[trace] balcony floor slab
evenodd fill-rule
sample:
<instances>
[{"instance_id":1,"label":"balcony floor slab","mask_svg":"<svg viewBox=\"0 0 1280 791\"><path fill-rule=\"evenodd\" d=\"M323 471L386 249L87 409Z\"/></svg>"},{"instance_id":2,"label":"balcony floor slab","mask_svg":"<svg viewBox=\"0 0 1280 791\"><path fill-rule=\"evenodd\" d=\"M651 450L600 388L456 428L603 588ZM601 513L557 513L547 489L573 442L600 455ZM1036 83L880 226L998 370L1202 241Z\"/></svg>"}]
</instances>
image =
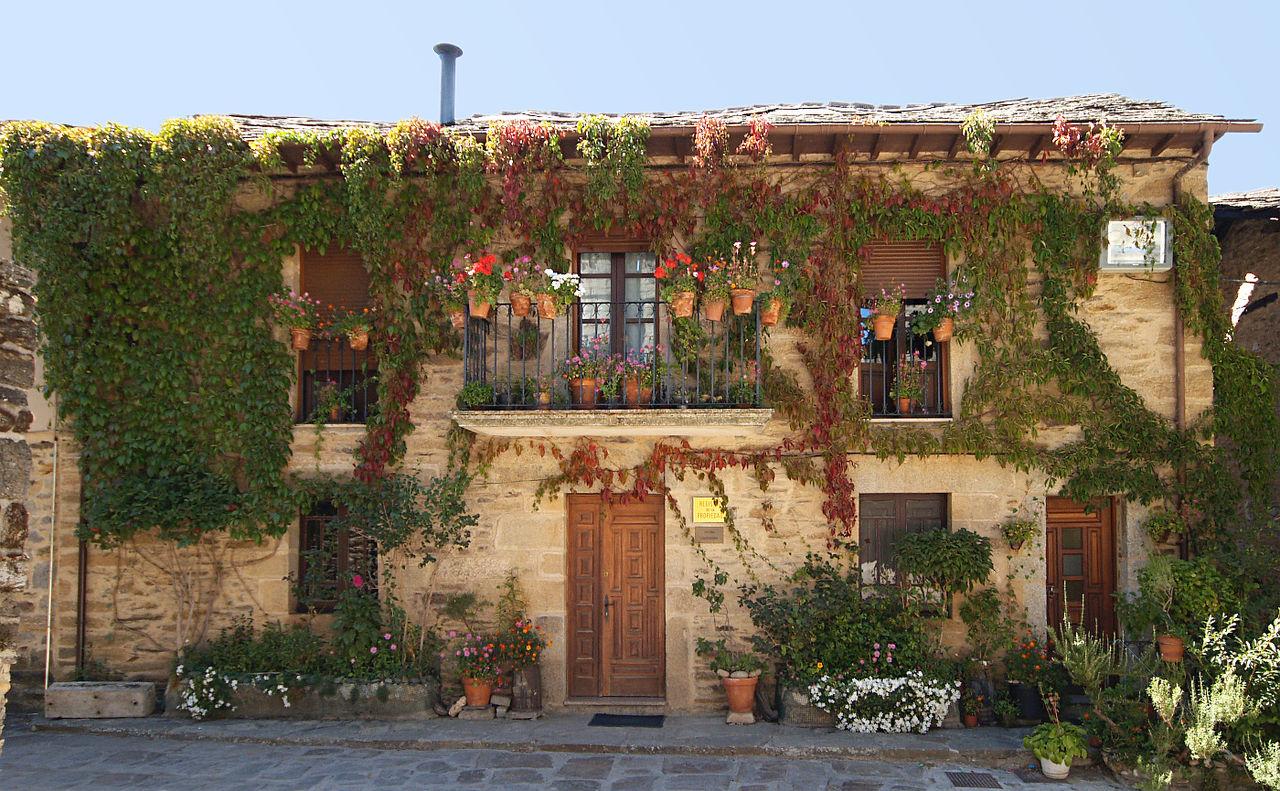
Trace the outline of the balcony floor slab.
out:
<instances>
[{"instance_id":1,"label":"balcony floor slab","mask_svg":"<svg viewBox=\"0 0 1280 791\"><path fill-rule=\"evenodd\" d=\"M767 408L734 408L704 409L654 408L644 409L547 410L455 410L451 415L460 427L481 435L507 437L641 436L730 437L756 437L772 417L774 410Z\"/></svg>"}]
</instances>

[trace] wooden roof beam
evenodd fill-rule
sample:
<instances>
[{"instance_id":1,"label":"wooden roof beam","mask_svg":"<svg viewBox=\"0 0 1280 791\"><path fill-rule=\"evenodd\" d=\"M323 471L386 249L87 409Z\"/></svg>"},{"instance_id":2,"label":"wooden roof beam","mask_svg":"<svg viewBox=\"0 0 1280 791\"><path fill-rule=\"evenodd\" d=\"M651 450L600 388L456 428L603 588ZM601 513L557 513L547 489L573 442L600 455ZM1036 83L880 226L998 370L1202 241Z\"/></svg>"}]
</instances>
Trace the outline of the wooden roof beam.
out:
<instances>
[{"instance_id":1,"label":"wooden roof beam","mask_svg":"<svg viewBox=\"0 0 1280 791\"><path fill-rule=\"evenodd\" d=\"M1028 160L1034 161L1047 147L1051 139L1049 135L1040 135L1032 142L1028 150Z\"/></svg>"},{"instance_id":2,"label":"wooden roof beam","mask_svg":"<svg viewBox=\"0 0 1280 791\"><path fill-rule=\"evenodd\" d=\"M1001 149L1005 141L1006 136L1000 135L994 135L992 141L988 154L989 158L994 159Z\"/></svg>"},{"instance_id":3,"label":"wooden roof beam","mask_svg":"<svg viewBox=\"0 0 1280 791\"><path fill-rule=\"evenodd\" d=\"M881 153L881 147L884 135L876 133L873 138L869 154L869 161L876 161Z\"/></svg>"},{"instance_id":4,"label":"wooden roof beam","mask_svg":"<svg viewBox=\"0 0 1280 791\"><path fill-rule=\"evenodd\" d=\"M954 160L957 156L962 137L960 134L953 134L948 147L947 156L948 159Z\"/></svg>"},{"instance_id":5,"label":"wooden roof beam","mask_svg":"<svg viewBox=\"0 0 1280 791\"><path fill-rule=\"evenodd\" d=\"M799 143L800 137L798 133L793 133L791 136L791 148L790 157L792 162L800 162L800 154Z\"/></svg>"},{"instance_id":6,"label":"wooden roof beam","mask_svg":"<svg viewBox=\"0 0 1280 791\"><path fill-rule=\"evenodd\" d=\"M1156 142L1152 147L1150 152L1150 156L1155 157L1167 150L1174 140L1176 135L1172 133L1165 135Z\"/></svg>"},{"instance_id":7,"label":"wooden roof beam","mask_svg":"<svg viewBox=\"0 0 1280 791\"><path fill-rule=\"evenodd\" d=\"M913 160L917 159L920 149L922 134L915 134L911 139L908 154L909 159Z\"/></svg>"}]
</instances>

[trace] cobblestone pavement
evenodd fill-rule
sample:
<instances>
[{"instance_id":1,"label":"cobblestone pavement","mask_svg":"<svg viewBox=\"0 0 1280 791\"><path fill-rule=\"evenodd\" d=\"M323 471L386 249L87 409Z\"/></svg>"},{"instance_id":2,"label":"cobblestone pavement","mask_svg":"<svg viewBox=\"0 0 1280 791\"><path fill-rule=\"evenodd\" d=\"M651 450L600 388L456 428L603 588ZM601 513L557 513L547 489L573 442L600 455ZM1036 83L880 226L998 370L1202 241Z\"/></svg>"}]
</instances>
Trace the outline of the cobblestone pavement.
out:
<instances>
[{"instance_id":1,"label":"cobblestone pavement","mask_svg":"<svg viewBox=\"0 0 1280 791\"><path fill-rule=\"evenodd\" d=\"M801 758L599 754L486 750L384 750L340 747L289 746L35 731L10 719L0 763L0 789L30 791L49 789L134 789L194 791L201 789L343 789L498 788L508 791L539 789L642 791L742 789L804 789L810 791L917 791L954 788L945 771L988 772L1006 789L1074 788L1095 790L1124 788L1094 770L1075 770L1069 783L1046 785L1036 772L1025 782L1012 772L969 767Z\"/></svg>"}]
</instances>

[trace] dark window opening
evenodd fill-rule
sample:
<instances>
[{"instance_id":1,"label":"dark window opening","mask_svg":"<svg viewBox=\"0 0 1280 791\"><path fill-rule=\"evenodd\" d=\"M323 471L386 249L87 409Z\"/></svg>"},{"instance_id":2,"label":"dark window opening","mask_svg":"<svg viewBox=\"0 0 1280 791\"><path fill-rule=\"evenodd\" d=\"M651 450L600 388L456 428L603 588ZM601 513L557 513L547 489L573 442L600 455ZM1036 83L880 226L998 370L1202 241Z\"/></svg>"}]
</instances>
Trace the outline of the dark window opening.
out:
<instances>
[{"instance_id":1,"label":"dark window opening","mask_svg":"<svg viewBox=\"0 0 1280 791\"><path fill-rule=\"evenodd\" d=\"M948 528L946 494L864 494L859 497L859 539L858 554L865 573L870 573L874 584L903 584L893 568L897 542L905 535L933 530L944 530Z\"/></svg>"},{"instance_id":2,"label":"dark window opening","mask_svg":"<svg viewBox=\"0 0 1280 791\"><path fill-rule=\"evenodd\" d=\"M324 253L305 251L301 258L301 290L320 302L321 325L314 334L309 348L300 353L300 367L297 422L322 420L331 423L364 423L376 406L376 386L377 364L370 344L363 349L353 349L346 336L332 331L333 323L347 313L360 311L370 307L369 277L359 254L343 249L332 249Z\"/></svg>"},{"instance_id":3,"label":"dark window opening","mask_svg":"<svg viewBox=\"0 0 1280 791\"><path fill-rule=\"evenodd\" d=\"M623 252L611 251L580 252L578 256L578 273L581 279L582 293L576 330L578 348L582 348L596 337L608 337L610 354L637 353L660 342L657 335L658 294L657 283L653 275L657 263L655 254L644 249Z\"/></svg>"},{"instance_id":4,"label":"dark window opening","mask_svg":"<svg viewBox=\"0 0 1280 791\"><path fill-rule=\"evenodd\" d=\"M322 500L301 516L298 572L296 582L297 612L332 613L341 594L353 585L354 579L359 576L362 589L377 592L377 550L375 541L338 522L339 512L331 502Z\"/></svg>"}]
</instances>

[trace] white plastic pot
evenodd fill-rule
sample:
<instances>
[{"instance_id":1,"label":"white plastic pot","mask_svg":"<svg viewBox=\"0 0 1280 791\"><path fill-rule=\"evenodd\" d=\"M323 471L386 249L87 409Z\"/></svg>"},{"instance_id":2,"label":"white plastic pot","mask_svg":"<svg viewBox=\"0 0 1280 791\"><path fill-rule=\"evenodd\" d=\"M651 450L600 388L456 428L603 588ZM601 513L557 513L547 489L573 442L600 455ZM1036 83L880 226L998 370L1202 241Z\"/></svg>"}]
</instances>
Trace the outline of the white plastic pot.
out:
<instances>
[{"instance_id":1,"label":"white plastic pot","mask_svg":"<svg viewBox=\"0 0 1280 791\"><path fill-rule=\"evenodd\" d=\"M1057 763L1044 757L1039 757L1042 772L1047 778L1054 779L1067 779L1070 769L1070 765Z\"/></svg>"}]
</instances>

